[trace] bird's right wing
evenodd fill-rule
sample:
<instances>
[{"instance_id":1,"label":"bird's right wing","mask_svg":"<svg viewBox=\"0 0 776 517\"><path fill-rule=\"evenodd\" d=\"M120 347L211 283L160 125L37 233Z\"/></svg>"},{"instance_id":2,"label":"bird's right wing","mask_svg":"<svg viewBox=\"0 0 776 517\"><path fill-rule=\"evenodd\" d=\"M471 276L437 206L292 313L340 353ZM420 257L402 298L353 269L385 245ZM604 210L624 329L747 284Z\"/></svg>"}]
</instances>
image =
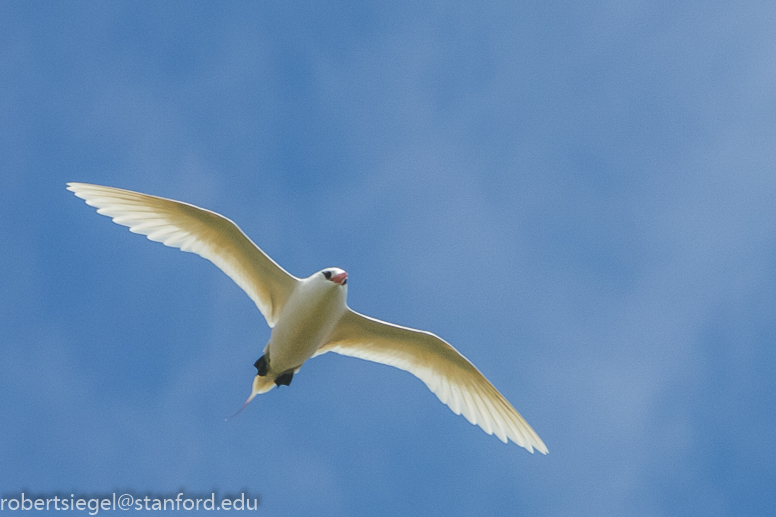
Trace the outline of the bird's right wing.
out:
<instances>
[{"instance_id":1,"label":"bird's right wing","mask_svg":"<svg viewBox=\"0 0 776 517\"><path fill-rule=\"evenodd\" d=\"M409 372L423 381L432 392L456 414L462 414L470 422L479 426L488 434L495 434L505 443L509 439L531 452L535 449L546 454L547 448L537 434L523 418L482 374L467 359L448 343L431 333L399 326L362 315L348 308L336 326L328 343L319 349L316 356L329 351L393 366Z\"/></svg>"},{"instance_id":2,"label":"bird's right wing","mask_svg":"<svg viewBox=\"0 0 776 517\"><path fill-rule=\"evenodd\" d=\"M131 232L146 235L149 239L183 251L196 253L212 262L237 283L255 303L271 328L276 323L282 309L298 281L270 258L243 233L235 223L219 214L185 203L121 189L81 183L68 183L68 189L91 206L98 208L97 212L112 218L115 223L129 227Z\"/></svg>"}]
</instances>

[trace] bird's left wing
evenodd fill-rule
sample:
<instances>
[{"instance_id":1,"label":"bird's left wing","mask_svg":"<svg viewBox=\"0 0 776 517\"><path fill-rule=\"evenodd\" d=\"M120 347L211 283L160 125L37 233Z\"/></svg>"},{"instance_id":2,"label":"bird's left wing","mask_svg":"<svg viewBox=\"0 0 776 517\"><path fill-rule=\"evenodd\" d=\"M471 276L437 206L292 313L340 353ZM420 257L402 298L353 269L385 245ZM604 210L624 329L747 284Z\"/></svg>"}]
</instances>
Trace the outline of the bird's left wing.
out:
<instances>
[{"instance_id":1,"label":"bird's left wing","mask_svg":"<svg viewBox=\"0 0 776 517\"><path fill-rule=\"evenodd\" d=\"M362 315L348 308L336 326L328 343L319 349L316 356L329 351L393 366L409 372L423 381L432 392L456 414L462 414L470 422L479 426L488 434L495 434L505 443L509 439L531 452L535 449L546 454L547 448L537 434L511 405L481 373L461 354L445 341L431 333L399 326Z\"/></svg>"},{"instance_id":2,"label":"bird's left wing","mask_svg":"<svg viewBox=\"0 0 776 517\"><path fill-rule=\"evenodd\" d=\"M183 251L196 253L212 262L237 283L249 296L261 311L270 327L274 326L283 307L298 281L270 258L243 233L235 223L219 214L185 203L117 188L80 183L68 183L68 189L91 206L98 208L98 213L111 217L115 223L129 227L131 232L146 235L149 239Z\"/></svg>"}]
</instances>

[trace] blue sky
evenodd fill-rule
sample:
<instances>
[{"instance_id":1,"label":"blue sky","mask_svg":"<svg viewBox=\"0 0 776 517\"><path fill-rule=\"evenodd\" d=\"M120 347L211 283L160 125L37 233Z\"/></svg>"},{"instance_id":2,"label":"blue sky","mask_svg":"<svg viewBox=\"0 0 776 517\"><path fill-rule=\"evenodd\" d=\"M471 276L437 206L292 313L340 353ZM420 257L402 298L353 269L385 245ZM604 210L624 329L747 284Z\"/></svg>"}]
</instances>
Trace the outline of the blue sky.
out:
<instances>
[{"instance_id":1,"label":"blue sky","mask_svg":"<svg viewBox=\"0 0 776 517\"><path fill-rule=\"evenodd\" d=\"M0 433L0 490L4 496L27 493L235 493L245 489L262 497L260 515L532 515L539 516L772 515L776 506L776 375L776 5L771 2L223 2L8 2L0 3ZM238 418L223 422L245 399L269 330L248 297L211 263L129 234L64 190L66 181L94 182L184 200L225 214L291 273L303 277L330 265L348 270L350 307L372 316L438 333L471 359L527 419L551 449L546 457L503 443L448 410L409 373L329 353L306 364L290 386L259 397Z\"/></svg>"}]
</instances>

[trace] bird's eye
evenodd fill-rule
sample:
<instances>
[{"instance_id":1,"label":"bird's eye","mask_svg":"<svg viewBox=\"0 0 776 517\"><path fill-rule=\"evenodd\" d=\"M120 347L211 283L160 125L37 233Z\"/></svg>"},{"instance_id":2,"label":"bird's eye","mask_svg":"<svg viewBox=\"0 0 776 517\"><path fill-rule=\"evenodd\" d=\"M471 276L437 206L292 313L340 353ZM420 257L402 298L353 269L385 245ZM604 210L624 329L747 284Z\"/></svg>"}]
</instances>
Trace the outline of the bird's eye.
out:
<instances>
[{"instance_id":1,"label":"bird's eye","mask_svg":"<svg viewBox=\"0 0 776 517\"><path fill-rule=\"evenodd\" d=\"M328 281L329 279L330 281L332 274L331 272L327 270L328 271L323 271L322 273Z\"/></svg>"}]
</instances>

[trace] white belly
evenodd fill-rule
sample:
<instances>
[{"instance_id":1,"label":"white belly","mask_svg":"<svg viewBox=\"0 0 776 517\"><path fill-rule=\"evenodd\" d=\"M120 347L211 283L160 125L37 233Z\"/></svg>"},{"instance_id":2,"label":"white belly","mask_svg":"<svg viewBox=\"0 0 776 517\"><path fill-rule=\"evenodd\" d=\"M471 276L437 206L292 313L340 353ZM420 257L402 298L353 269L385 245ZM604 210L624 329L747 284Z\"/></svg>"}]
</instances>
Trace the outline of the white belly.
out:
<instances>
[{"instance_id":1,"label":"white belly","mask_svg":"<svg viewBox=\"0 0 776 517\"><path fill-rule=\"evenodd\" d=\"M297 369L319 349L328 339L337 322L345 310L345 291L335 284L327 281L323 283L311 283L302 281L289 299L272 331L270 339L265 351L269 352L269 367L271 372L278 374L293 369Z\"/></svg>"}]
</instances>

